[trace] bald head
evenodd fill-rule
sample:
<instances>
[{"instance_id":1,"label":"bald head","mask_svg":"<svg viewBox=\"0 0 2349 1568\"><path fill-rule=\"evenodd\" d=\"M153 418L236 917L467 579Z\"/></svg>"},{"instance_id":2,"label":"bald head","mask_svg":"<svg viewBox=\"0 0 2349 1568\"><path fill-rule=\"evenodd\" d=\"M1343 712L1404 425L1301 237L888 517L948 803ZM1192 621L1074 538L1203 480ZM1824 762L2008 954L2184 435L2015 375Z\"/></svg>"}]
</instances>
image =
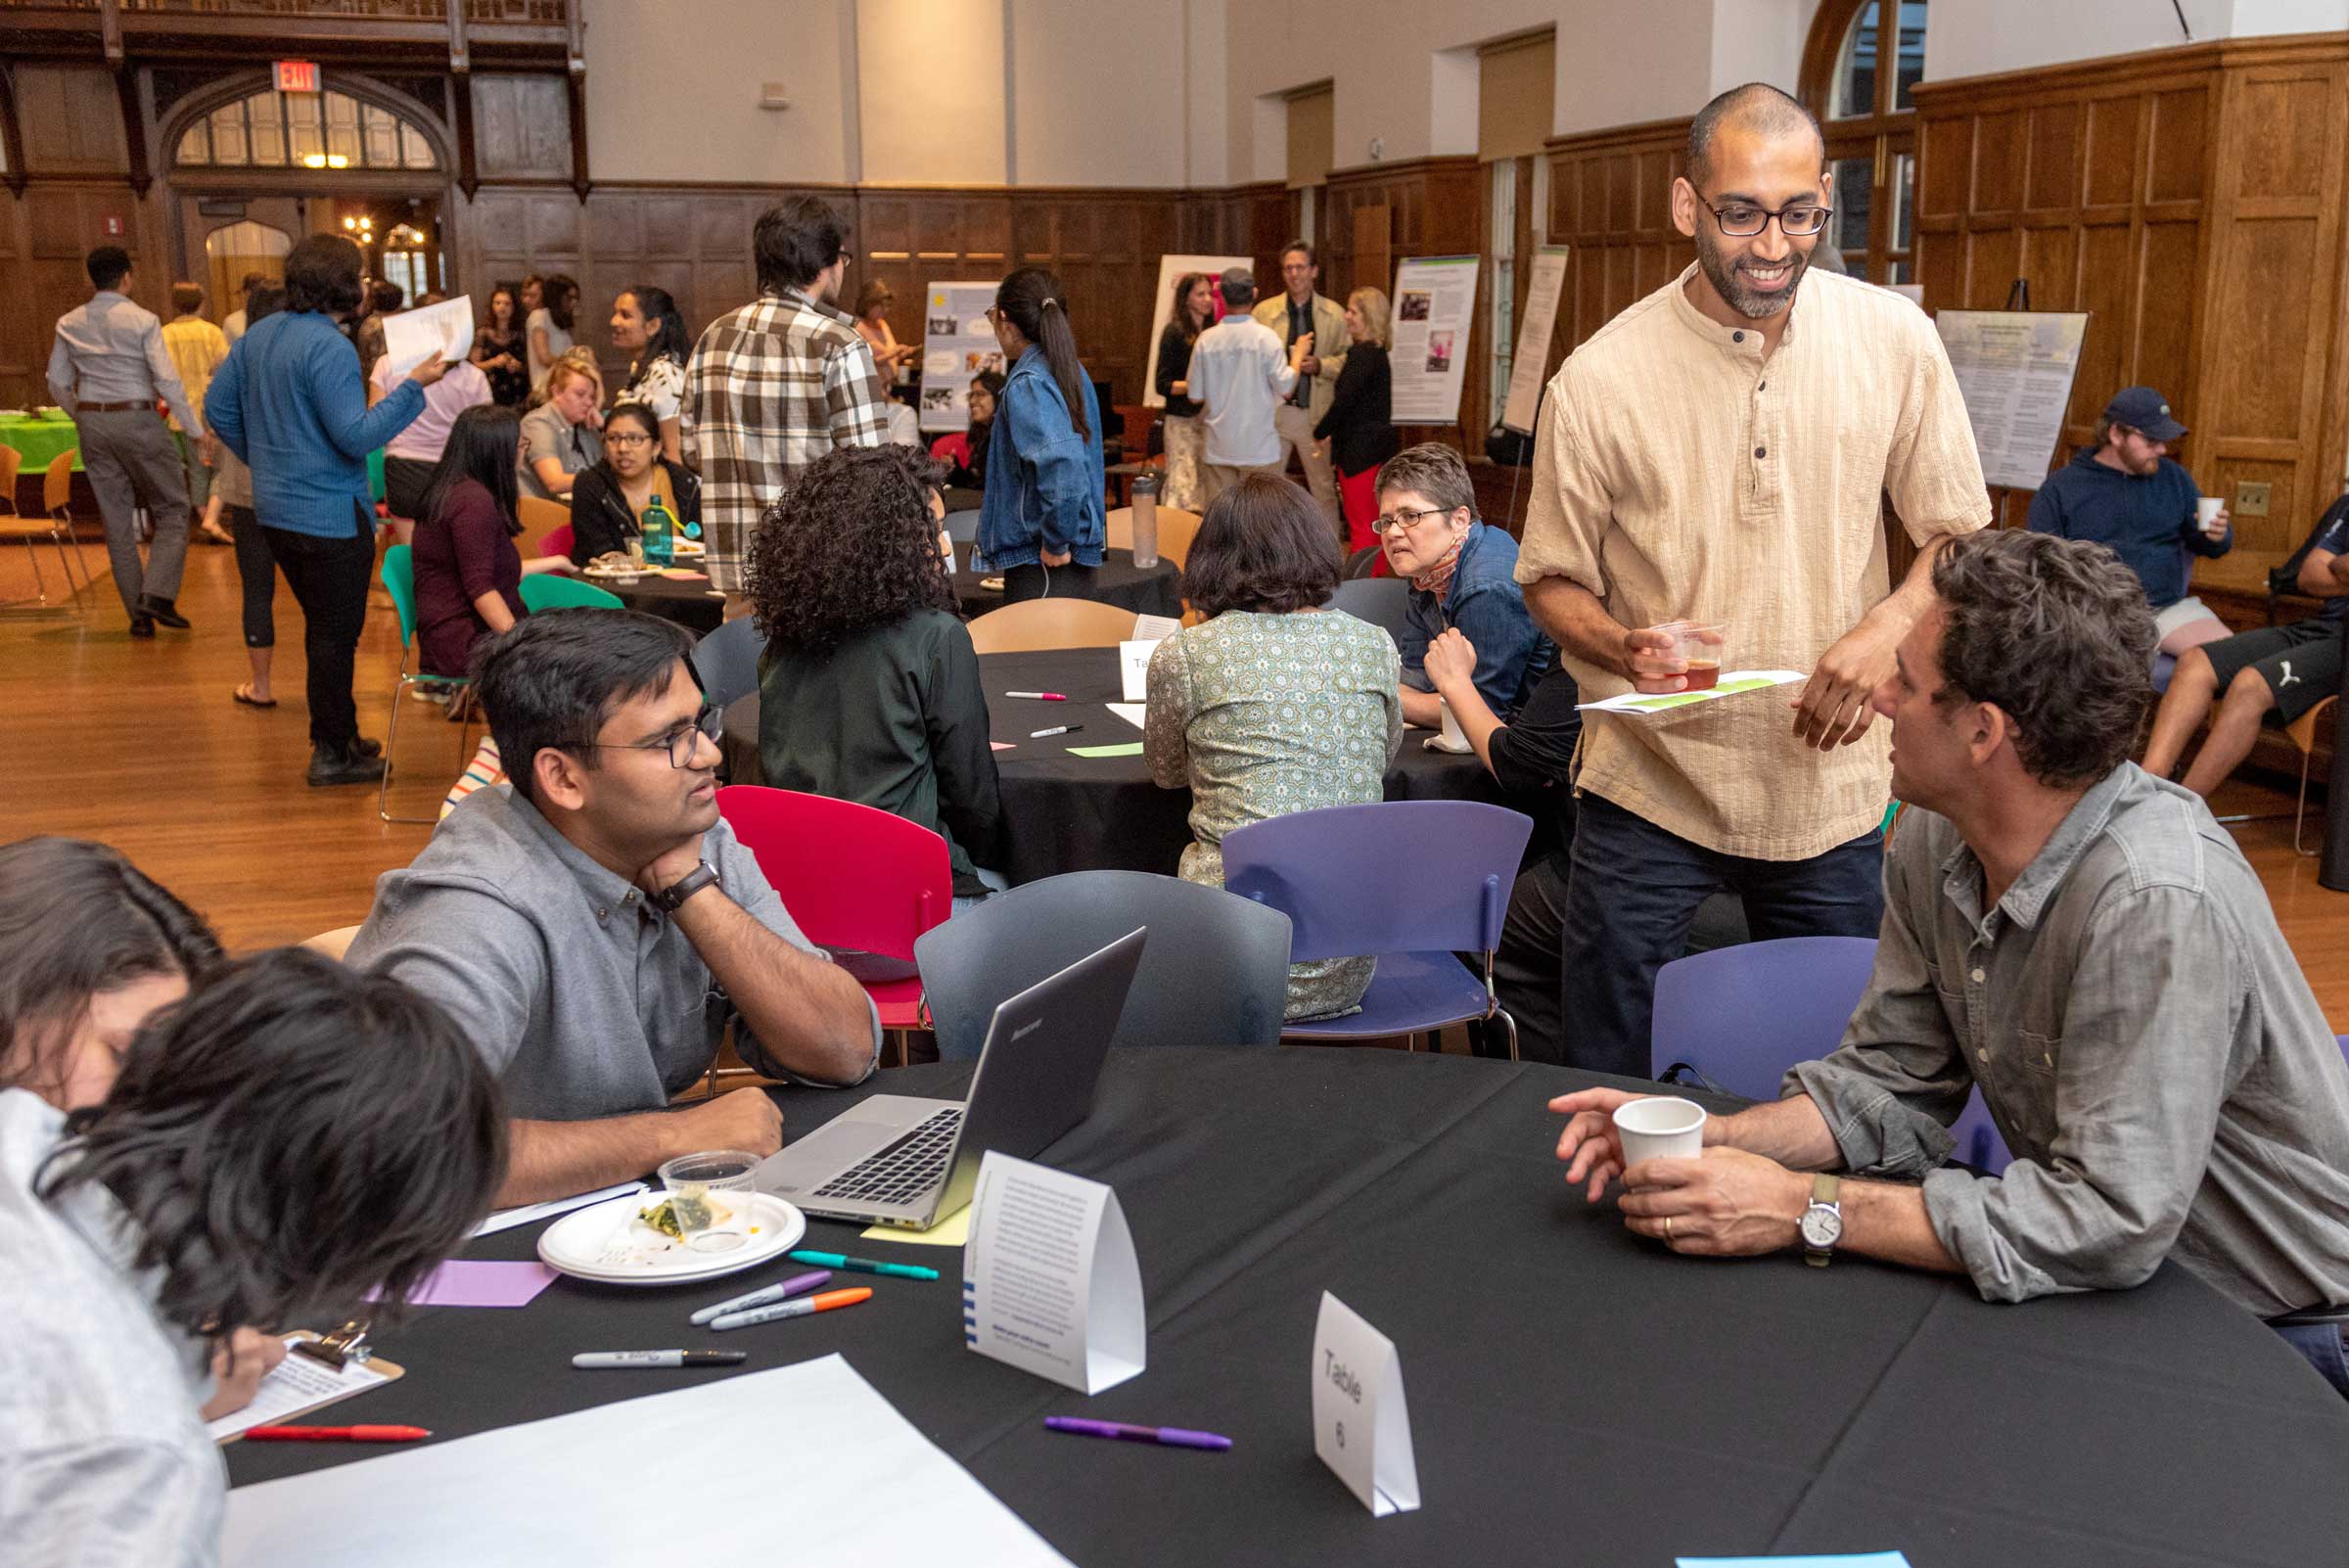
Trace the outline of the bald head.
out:
<instances>
[{"instance_id":1,"label":"bald head","mask_svg":"<svg viewBox=\"0 0 2349 1568\"><path fill-rule=\"evenodd\" d=\"M1725 128L1768 142L1802 136L1818 147L1820 166L1824 164L1823 141L1817 120L1799 101L1767 83L1751 82L1726 91L1707 104L1692 119L1686 149L1686 177L1700 188L1710 184L1715 139Z\"/></svg>"}]
</instances>

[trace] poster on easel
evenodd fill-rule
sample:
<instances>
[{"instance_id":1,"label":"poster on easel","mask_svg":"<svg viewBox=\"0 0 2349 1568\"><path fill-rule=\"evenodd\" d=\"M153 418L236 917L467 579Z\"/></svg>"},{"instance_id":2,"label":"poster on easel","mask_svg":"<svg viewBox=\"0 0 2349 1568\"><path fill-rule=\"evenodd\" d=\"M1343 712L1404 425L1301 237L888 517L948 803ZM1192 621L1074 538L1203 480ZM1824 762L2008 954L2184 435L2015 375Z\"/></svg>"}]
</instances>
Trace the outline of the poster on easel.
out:
<instances>
[{"instance_id":1,"label":"poster on easel","mask_svg":"<svg viewBox=\"0 0 2349 1568\"><path fill-rule=\"evenodd\" d=\"M993 306L998 282L932 282L926 288L919 424L924 433L948 434L964 431L969 424L968 390L973 379L985 370L1006 371L1005 358L986 313Z\"/></svg>"},{"instance_id":2,"label":"poster on easel","mask_svg":"<svg viewBox=\"0 0 2349 1568\"><path fill-rule=\"evenodd\" d=\"M1538 248L1529 273L1527 300L1511 361L1511 372L1501 423L1506 428L1530 436L1545 378L1546 360L1571 247L1546 245Z\"/></svg>"},{"instance_id":3,"label":"poster on easel","mask_svg":"<svg viewBox=\"0 0 2349 1568\"><path fill-rule=\"evenodd\" d=\"M1252 257L1188 254L1164 254L1161 258L1147 348L1143 400L1145 407L1164 408L1166 398L1157 389L1157 358L1166 326L1174 317L1173 288L1177 279L1188 273L1200 273L1218 281L1224 270L1237 268L1253 272L1255 263Z\"/></svg>"},{"instance_id":4,"label":"poster on easel","mask_svg":"<svg viewBox=\"0 0 2349 1568\"><path fill-rule=\"evenodd\" d=\"M1481 258L1480 254L1405 258L1398 263L1392 311L1392 422L1399 425L1449 425L1456 422L1467 366Z\"/></svg>"},{"instance_id":5,"label":"poster on easel","mask_svg":"<svg viewBox=\"0 0 2349 1568\"><path fill-rule=\"evenodd\" d=\"M1989 487L2035 490L2045 483L2059 442L2089 317L2087 312L1982 311L1941 310L1934 316L1975 436L1985 482Z\"/></svg>"}]
</instances>

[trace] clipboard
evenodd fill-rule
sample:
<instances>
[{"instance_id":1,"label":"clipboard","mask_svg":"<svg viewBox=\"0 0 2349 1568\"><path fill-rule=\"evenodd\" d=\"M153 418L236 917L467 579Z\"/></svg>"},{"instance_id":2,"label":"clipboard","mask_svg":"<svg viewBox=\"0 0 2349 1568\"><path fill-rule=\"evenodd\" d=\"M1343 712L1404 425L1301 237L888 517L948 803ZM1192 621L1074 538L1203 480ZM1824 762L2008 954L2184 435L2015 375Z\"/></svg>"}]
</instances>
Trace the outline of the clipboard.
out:
<instances>
[{"instance_id":1,"label":"clipboard","mask_svg":"<svg viewBox=\"0 0 2349 1568\"><path fill-rule=\"evenodd\" d=\"M259 1425L288 1423L327 1406L396 1380L404 1375L404 1367L366 1352L361 1341L363 1330L353 1333L346 1329L329 1337L302 1329L282 1336L290 1351L285 1360L263 1378L251 1404L207 1424L214 1441L223 1445L238 1441L247 1429ZM322 1351L297 1352L299 1345L325 1347Z\"/></svg>"}]
</instances>

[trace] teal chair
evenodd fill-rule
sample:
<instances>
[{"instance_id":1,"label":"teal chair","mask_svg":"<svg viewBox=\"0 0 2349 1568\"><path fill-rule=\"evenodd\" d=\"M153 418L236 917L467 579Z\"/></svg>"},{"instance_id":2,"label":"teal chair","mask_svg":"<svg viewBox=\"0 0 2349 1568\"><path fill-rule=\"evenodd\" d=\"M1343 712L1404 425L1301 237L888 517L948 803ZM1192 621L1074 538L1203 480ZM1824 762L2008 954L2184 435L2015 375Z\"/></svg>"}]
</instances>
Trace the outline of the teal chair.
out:
<instances>
[{"instance_id":1,"label":"teal chair","mask_svg":"<svg viewBox=\"0 0 2349 1568\"><path fill-rule=\"evenodd\" d=\"M587 608L624 609L624 600L593 584L554 574L532 574L523 576L518 593L527 609L533 614L553 609L580 607Z\"/></svg>"},{"instance_id":2,"label":"teal chair","mask_svg":"<svg viewBox=\"0 0 2349 1568\"><path fill-rule=\"evenodd\" d=\"M383 821L429 825L436 823L438 816L395 817L388 811L388 789L392 776L398 716L409 686L423 686L450 694L470 686L469 676L448 677L408 671L408 661L416 630L416 603L411 546L394 544L387 549L380 576L393 603L396 613L402 649L384 755L385 768L379 788L379 816ZM470 719L461 725L458 766L461 772L471 755Z\"/></svg>"}]
</instances>

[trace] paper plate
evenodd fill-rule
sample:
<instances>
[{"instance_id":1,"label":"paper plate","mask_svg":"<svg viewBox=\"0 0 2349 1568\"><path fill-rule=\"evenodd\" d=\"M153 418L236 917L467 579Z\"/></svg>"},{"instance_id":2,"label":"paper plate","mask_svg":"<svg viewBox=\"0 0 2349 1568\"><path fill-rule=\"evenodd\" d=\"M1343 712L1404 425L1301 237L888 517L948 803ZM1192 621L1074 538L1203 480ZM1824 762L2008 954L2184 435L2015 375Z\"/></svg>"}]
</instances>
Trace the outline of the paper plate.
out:
<instances>
[{"instance_id":1,"label":"paper plate","mask_svg":"<svg viewBox=\"0 0 2349 1568\"><path fill-rule=\"evenodd\" d=\"M650 1190L577 1210L549 1225L538 1240L538 1256L548 1267L574 1277L614 1284L650 1285L696 1282L720 1277L767 1263L798 1244L806 1232L806 1218L794 1205L766 1193L747 1195L755 1210L756 1232L747 1244L722 1253L695 1251L638 1222L638 1213L658 1202L662 1194Z\"/></svg>"}]
</instances>

